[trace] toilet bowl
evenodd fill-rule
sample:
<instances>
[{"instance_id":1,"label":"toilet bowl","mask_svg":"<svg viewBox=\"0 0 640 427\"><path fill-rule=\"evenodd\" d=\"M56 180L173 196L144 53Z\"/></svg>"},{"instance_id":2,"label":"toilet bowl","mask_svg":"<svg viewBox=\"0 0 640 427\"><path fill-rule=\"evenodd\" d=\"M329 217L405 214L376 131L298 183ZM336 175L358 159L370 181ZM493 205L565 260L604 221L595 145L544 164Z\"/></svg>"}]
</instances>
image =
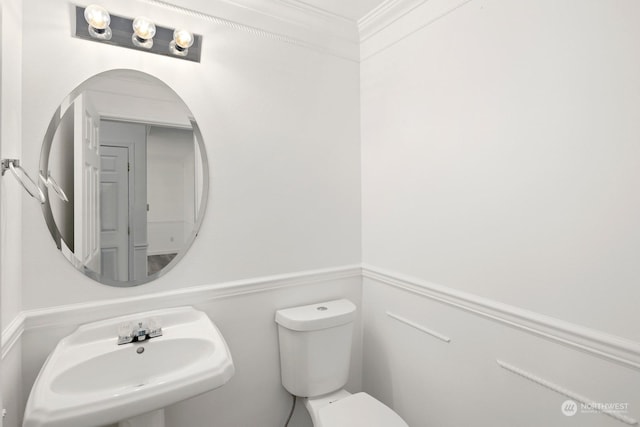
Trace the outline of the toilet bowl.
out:
<instances>
[{"instance_id":1,"label":"toilet bowl","mask_svg":"<svg viewBox=\"0 0 640 427\"><path fill-rule=\"evenodd\" d=\"M304 404L311 417L314 427L409 427L401 417L388 407L368 394L363 392L352 394L343 389L336 392L316 398L304 398Z\"/></svg>"},{"instance_id":2,"label":"toilet bowl","mask_svg":"<svg viewBox=\"0 0 640 427\"><path fill-rule=\"evenodd\" d=\"M353 330L356 308L353 303L345 299L285 309L277 311L275 320L278 325L282 384L291 394L304 398L304 404L311 417L314 427L408 427L401 417L388 407L368 394L362 392L351 394L343 388L348 380Z\"/></svg>"}]
</instances>

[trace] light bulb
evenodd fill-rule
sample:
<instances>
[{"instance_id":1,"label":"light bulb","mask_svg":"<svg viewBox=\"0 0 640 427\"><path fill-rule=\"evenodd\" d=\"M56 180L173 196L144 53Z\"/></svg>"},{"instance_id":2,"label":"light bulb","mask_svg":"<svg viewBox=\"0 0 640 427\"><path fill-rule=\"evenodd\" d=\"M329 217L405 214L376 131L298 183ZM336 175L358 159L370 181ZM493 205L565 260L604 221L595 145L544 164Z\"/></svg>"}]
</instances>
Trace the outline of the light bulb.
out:
<instances>
[{"instance_id":1,"label":"light bulb","mask_svg":"<svg viewBox=\"0 0 640 427\"><path fill-rule=\"evenodd\" d=\"M193 45L194 39L193 34L187 30L179 29L174 31L174 39L178 48L187 49Z\"/></svg>"},{"instance_id":2,"label":"light bulb","mask_svg":"<svg viewBox=\"0 0 640 427\"><path fill-rule=\"evenodd\" d=\"M109 26L110 22L110 16L107 10L101 6L93 4L95 5L90 5L85 8L84 15L86 21L89 25L88 30L92 37L105 40L110 40L112 35L111 30Z\"/></svg>"},{"instance_id":3,"label":"light bulb","mask_svg":"<svg viewBox=\"0 0 640 427\"><path fill-rule=\"evenodd\" d=\"M174 38L170 45L171 52L176 55L182 56L186 56L188 53L188 48L192 46L194 42L194 37L192 33L187 30L181 29L176 29L173 34Z\"/></svg>"},{"instance_id":4,"label":"light bulb","mask_svg":"<svg viewBox=\"0 0 640 427\"><path fill-rule=\"evenodd\" d=\"M110 15L106 9L98 5L94 5L87 6L84 12L84 16L87 23L95 29L102 30L106 29L110 23Z\"/></svg>"},{"instance_id":5,"label":"light bulb","mask_svg":"<svg viewBox=\"0 0 640 427\"><path fill-rule=\"evenodd\" d=\"M137 46L149 49L153 46L153 38L156 32L156 27L154 23L148 19L143 17L137 17L133 22L132 26L134 33L132 36L132 42Z\"/></svg>"}]
</instances>

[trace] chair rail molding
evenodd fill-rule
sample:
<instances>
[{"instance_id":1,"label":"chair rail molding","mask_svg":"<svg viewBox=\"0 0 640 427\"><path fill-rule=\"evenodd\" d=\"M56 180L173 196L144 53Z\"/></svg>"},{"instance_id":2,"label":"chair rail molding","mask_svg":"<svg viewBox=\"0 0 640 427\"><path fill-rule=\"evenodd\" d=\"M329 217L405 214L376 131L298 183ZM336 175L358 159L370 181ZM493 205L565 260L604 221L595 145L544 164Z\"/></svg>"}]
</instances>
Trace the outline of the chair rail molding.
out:
<instances>
[{"instance_id":1,"label":"chair rail molding","mask_svg":"<svg viewBox=\"0 0 640 427\"><path fill-rule=\"evenodd\" d=\"M25 316L24 312L20 312L4 330L2 331L0 345L0 360L5 358L8 353L10 352L13 347L19 340L23 332L24 332Z\"/></svg>"},{"instance_id":2,"label":"chair rail molding","mask_svg":"<svg viewBox=\"0 0 640 427\"><path fill-rule=\"evenodd\" d=\"M177 290L153 293L125 298L109 299L47 308L22 311L14 319L2 332L0 352L3 359L19 341L23 333L30 330L49 327L75 325L127 314L165 308L200 304L208 301L242 295L266 292L287 288L300 287L322 282L353 278L360 279L362 270L359 265L337 267L283 274L222 283L190 287Z\"/></svg>"},{"instance_id":3,"label":"chair rail molding","mask_svg":"<svg viewBox=\"0 0 640 427\"><path fill-rule=\"evenodd\" d=\"M313 270L214 284L204 285L125 298L110 299L48 308L21 311L2 332L0 354L5 357L25 331L44 327L73 325L129 313L183 305L193 305L212 300L247 294L266 292L278 289L309 285L319 282L353 278L366 279L402 290L460 309L585 353L640 371L640 343L530 311L397 273L388 271L365 264ZM395 320L412 325L404 318ZM444 342L448 337L442 336Z\"/></svg>"},{"instance_id":4,"label":"chair rail molding","mask_svg":"<svg viewBox=\"0 0 640 427\"><path fill-rule=\"evenodd\" d=\"M640 371L640 343L631 340L534 312L429 282L364 264L362 270L362 274L364 278L446 304L451 306L566 346L609 361Z\"/></svg>"}]
</instances>

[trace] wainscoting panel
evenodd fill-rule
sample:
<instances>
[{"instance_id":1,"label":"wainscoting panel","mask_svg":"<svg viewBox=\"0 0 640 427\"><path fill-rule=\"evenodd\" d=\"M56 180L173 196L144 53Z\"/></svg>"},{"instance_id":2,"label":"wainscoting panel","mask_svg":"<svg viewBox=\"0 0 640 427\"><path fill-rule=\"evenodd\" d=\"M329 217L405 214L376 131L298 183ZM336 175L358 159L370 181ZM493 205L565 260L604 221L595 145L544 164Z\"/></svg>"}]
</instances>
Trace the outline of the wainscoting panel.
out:
<instances>
[{"instance_id":1,"label":"wainscoting panel","mask_svg":"<svg viewBox=\"0 0 640 427\"><path fill-rule=\"evenodd\" d=\"M454 307L526 332L608 360L636 370L640 372L640 343L567 322L554 318L459 291L454 289L390 272L369 266L364 266L363 275L381 283Z\"/></svg>"},{"instance_id":2,"label":"wainscoting panel","mask_svg":"<svg viewBox=\"0 0 640 427\"><path fill-rule=\"evenodd\" d=\"M464 425L537 427L542 426L619 427L633 424L640 414L640 372L635 365L634 343L626 342L625 362L616 359L620 346L606 344L619 342L617 338L557 321L553 327L544 323L532 328L533 318L543 320L542 316L512 307L501 306L501 317L494 310L501 304L460 293L452 289L418 282L367 266L363 270L363 355L363 389L395 409L411 427L451 427ZM579 410L571 417L562 412L562 404L573 397ZM618 407L612 412L582 408L580 399L609 408ZM528 381L505 366L529 373L540 381ZM570 333L577 330L582 332L579 339ZM443 336L435 340L428 331ZM442 338L451 338L447 345ZM554 384L556 389L543 384Z\"/></svg>"},{"instance_id":3,"label":"wainscoting panel","mask_svg":"<svg viewBox=\"0 0 640 427\"><path fill-rule=\"evenodd\" d=\"M12 403L18 409L12 412L14 418L5 420L4 427L19 427L28 394L42 365L59 340L74 330L80 324L129 313L141 312L159 308L189 305L205 312L216 324L224 336L230 349L236 369L234 377L224 386L211 392L166 408L167 427L191 427L282 426L290 408L291 398L280 382L279 349L275 313L278 309L347 297L360 308L361 302L361 270L358 265L337 268L311 271L259 278L216 285L201 286L131 298L99 301L25 312L3 333L3 355L12 360L16 358L23 366L16 368L14 374L20 381L19 387L9 389L3 396L6 404ZM361 336L358 332L354 335L351 376L347 387L352 390L361 389ZM311 422L303 406L298 404L290 427L311 427ZM355 331L361 331L360 317L357 317Z\"/></svg>"},{"instance_id":4,"label":"wainscoting panel","mask_svg":"<svg viewBox=\"0 0 640 427\"><path fill-rule=\"evenodd\" d=\"M576 392L568 389L559 384L554 383L549 380L540 377L533 373L528 372L510 364L500 360L496 360L499 366L506 370L522 377L539 385L566 397L574 401L561 408L565 411L573 411L574 406L577 410L577 404L579 403L588 409L605 414L617 420L629 425L638 425L637 420L621 413L623 408L626 409L627 403L616 402L603 404L595 401Z\"/></svg>"},{"instance_id":5,"label":"wainscoting panel","mask_svg":"<svg viewBox=\"0 0 640 427\"><path fill-rule=\"evenodd\" d=\"M2 403L3 407L0 410L6 410L0 426L5 427L17 427L21 426L22 414L24 410L23 391L22 377L21 375L22 355L20 343L20 337L16 335L17 343L10 348L7 352L3 352L2 363L1 362L2 371L0 374L0 392L2 396Z\"/></svg>"},{"instance_id":6,"label":"wainscoting panel","mask_svg":"<svg viewBox=\"0 0 640 427\"><path fill-rule=\"evenodd\" d=\"M351 378L346 389L367 391L396 410L413 427L477 425L536 427L551 426L609 427L635 425L640 413L640 372L634 364L638 355L632 342L466 294L444 287L422 282L368 266L347 266L153 294L142 297L102 301L21 313L3 333L2 350L4 367L3 392L9 412L3 427L19 427L26 398L40 367L59 339L72 331L80 324L108 317L166 307L190 305L206 312L219 327L229 344L237 370L232 380L222 388L167 408L167 426L209 427L214 420L216 427L233 427L243 425L282 426L291 400L280 384L278 341L274 314L277 309L345 297L355 302L360 309L354 344ZM297 406L291 427L311 427L310 419L301 404ZM578 411L570 416L562 413L566 400L575 401ZM583 404L587 403L606 409L589 411Z\"/></svg>"}]
</instances>

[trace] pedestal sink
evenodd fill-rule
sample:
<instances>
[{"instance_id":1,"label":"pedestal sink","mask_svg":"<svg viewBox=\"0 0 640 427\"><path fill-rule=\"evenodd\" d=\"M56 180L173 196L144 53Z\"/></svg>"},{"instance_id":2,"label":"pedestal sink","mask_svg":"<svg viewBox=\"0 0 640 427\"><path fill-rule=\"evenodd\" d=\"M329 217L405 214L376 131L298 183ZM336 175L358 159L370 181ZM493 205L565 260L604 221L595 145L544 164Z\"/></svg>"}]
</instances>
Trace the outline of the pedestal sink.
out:
<instances>
[{"instance_id":1,"label":"pedestal sink","mask_svg":"<svg viewBox=\"0 0 640 427\"><path fill-rule=\"evenodd\" d=\"M31 391L25 412L23 427L97 427L130 419L120 425L136 425L140 415L160 410L166 406L222 386L234 375L234 366L229 350L221 333L205 314L190 307L182 307L129 315L83 325L73 333L60 341L43 366ZM118 337L123 325L140 324L150 319L161 328L163 335L141 341L118 345Z\"/></svg>"}]
</instances>

